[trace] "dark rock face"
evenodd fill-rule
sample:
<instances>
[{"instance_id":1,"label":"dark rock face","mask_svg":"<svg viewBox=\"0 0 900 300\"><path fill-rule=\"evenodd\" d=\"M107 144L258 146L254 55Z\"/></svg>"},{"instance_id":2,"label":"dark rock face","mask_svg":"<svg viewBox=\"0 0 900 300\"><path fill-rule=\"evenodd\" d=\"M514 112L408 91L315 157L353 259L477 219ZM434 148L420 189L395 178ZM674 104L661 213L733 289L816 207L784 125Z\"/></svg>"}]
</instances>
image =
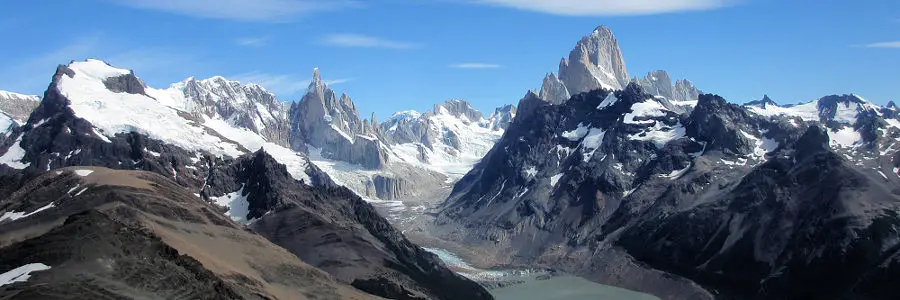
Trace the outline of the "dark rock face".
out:
<instances>
[{"instance_id":1,"label":"dark rock face","mask_svg":"<svg viewBox=\"0 0 900 300\"><path fill-rule=\"evenodd\" d=\"M27 216L17 219L0 221L0 252L5 253L0 260L0 270L5 271L30 263L44 263L52 268L34 273L27 283L15 284L0 291L0 297L15 299L79 299L100 297L106 299L160 298L221 299L263 299L284 298L291 294L312 294L327 298L367 299L365 295L337 281L323 272L308 265L261 237L245 230L222 214L218 208L164 177L154 173L79 166L47 172L34 176L0 201L0 212L29 212ZM8 186L9 181L1 181L0 186Z\"/></svg>"},{"instance_id":2,"label":"dark rock face","mask_svg":"<svg viewBox=\"0 0 900 300\"><path fill-rule=\"evenodd\" d=\"M728 103L722 98L716 95L705 94L700 96L698 103L685 126L689 135L698 137L706 141L712 141L707 145L707 149L714 149L739 154L749 154L755 146L749 138L740 133L741 131L752 132L759 126L757 117L752 115L740 106Z\"/></svg>"},{"instance_id":3,"label":"dark rock face","mask_svg":"<svg viewBox=\"0 0 900 300\"><path fill-rule=\"evenodd\" d=\"M755 169L731 190L721 194L718 202L708 203L667 218L649 221L625 233L619 241L635 258L678 274L683 274L728 295L742 295L752 298L825 299L890 299L900 291L890 280L890 274L898 274L897 260L890 249L900 223L893 213L870 215L856 207L878 207L887 202L896 201L897 195L849 167L843 159L829 150L827 134L821 128L811 127L794 145L795 152L786 150Z\"/></svg>"},{"instance_id":4,"label":"dark rock face","mask_svg":"<svg viewBox=\"0 0 900 300\"><path fill-rule=\"evenodd\" d=\"M431 231L442 237L476 247L487 262L499 264L544 264L606 283L651 293L666 299L804 299L889 298L897 292L886 282L897 279L896 252L900 220L895 212L900 208L900 179L895 172L897 155L887 156L896 141L894 135L851 147L836 145L832 139L847 139L847 128L865 138L867 131L897 134L886 122L888 108L868 115L866 111L878 109L867 103L860 104L854 127L828 127L828 120L805 122L797 117L766 117L712 95L700 95L696 106L686 113L662 99L645 94L633 83L621 91L594 91L576 95L561 105L550 105L531 93L521 100L517 117L487 156L456 185L444 204ZM836 100L839 109L832 109L827 98L820 104L819 113L845 123L849 116L844 100ZM828 288L816 288L816 282L828 282Z\"/></svg>"},{"instance_id":5,"label":"dark rock face","mask_svg":"<svg viewBox=\"0 0 900 300\"><path fill-rule=\"evenodd\" d=\"M92 210L67 217L64 224L39 237L11 245L0 249L4 254L0 260L0 270L10 270L20 266L24 262L39 262L51 266L51 270L33 273L34 279L29 279L28 284L18 284L3 292L15 299L128 299L134 297L211 299L244 299L236 291L190 256L180 255L177 250L170 247L144 229L131 227L111 219L105 214Z\"/></svg>"},{"instance_id":6,"label":"dark rock face","mask_svg":"<svg viewBox=\"0 0 900 300\"><path fill-rule=\"evenodd\" d=\"M213 189L237 190L242 187L250 208L248 219L258 219L250 226L253 230L295 254L303 260L330 273L345 282L372 294L384 297L391 297L400 294L417 299L492 299L485 289L477 284L454 273L445 267L438 258L410 242L375 211L373 207L345 188L313 188L299 183L291 178L285 167L279 164L267 154L260 151L249 157L240 159L230 165L221 165L212 173L208 185Z\"/></svg>"},{"instance_id":7,"label":"dark rock face","mask_svg":"<svg viewBox=\"0 0 900 300\"><path fill-rule=\"evenodd\" d=\"M133 72L129 74L107 78L103 82L107 89L113 92L118 93L141 94L145 94L145 86L143 82L135 76Z\"/></svg>"}]
</instances>

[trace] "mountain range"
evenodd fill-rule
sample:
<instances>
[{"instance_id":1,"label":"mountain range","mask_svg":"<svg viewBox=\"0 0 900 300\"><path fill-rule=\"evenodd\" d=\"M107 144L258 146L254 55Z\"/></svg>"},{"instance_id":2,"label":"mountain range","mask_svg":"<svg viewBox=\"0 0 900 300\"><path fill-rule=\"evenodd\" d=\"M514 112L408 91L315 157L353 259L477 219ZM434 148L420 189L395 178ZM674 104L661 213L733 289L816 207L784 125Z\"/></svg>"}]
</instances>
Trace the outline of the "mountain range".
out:
<instances>
[{"instance_id":1,"label":"mountain range","mask_svg":"<svg viewBox=\"0 0 900 300\"><path fill-rule=\"evenodd\" d=\"M799 105L780 106L767 97L742 106L733 104L714 94L684 93L660 71L619 88L626 77L613 37L602 27L581 41L570 57L562 83L577 93L565 101L546 96L562 90L558 83L544 86L540 94L531 92L519 102L519 114L493 149L458 183L440 209L431 230L441 237L471 248L484 263L502 265L541 265L558 268L604 283L652 293L666 299L890 299L899 292L890 282L898 273L900 186L900 122L895 105L877 106L856 95L835 95ZM591 62L572 68L573 56ZM575 80L570 70L580 70Z\"/></svg>"},{"instance_id":2,"label":"mountain range","mask_svg":"<svg viewBox=\"0 0 900 300\"><path fill-rule=\"evenodd\" d=\"M483 286L451 271L440 259L414 243L436 240L468 249L466 259L483 267L547 268L575 274L597 282L649 293L663 299L892 299L900 290L894 283L900 273L900 109L891 102L882 107L853 94L827 96L797 105L780 105L768 97L740 105L701 91L686 79L674 81L663 69L632 78L612 30L602 25L580 40L556 71L545 75L540 90L530 91L515 105L502 106L485 116L463 100L446 100L427 112L401 111L379 122L374 114L364 120L350 96L332 91L316 69L305 94L297 102L285 102L261 86L215 77L180 81L160 90L148 86L132 71L91 59L58 66L42 97L0 92L0 257L0 299L126 298L276 299L493 299ZM409 239L371 204L447 195L438 206L412 213L427 221Z\"/></svg>"},{"instance_id":3,"label":"mountain range","mask_svg":"<svg viewBox=\"0 0 900 300\"><path fill-rule=\"evenodd\" d=\"M377 296L399 299L453 299L462 295L476 299L491 299L483 287L450 271L433 255L408 241L356 193L338 185L303 152L292 150L299 137L310 139L306 147L336 147L327 143L344 136L324 136L317 141L301 129L303 125L288 123L292 116L309 113L283 104L258 85L243 85L217 77L205 80L189 79L165 89L148 88L132 71L115 68L97 59L58 66L48 90L24 123L13 123L3 134L0 174L3 178L0 225L5 261L2 268L12 270L20 263L40 261L45 285L16 285L1 292L14 298L63 298L74 293L75 297L248 299L252 298L367 298ZM333 122L335 133L359 123L339 122L322 117L317 120ZM179 274L153 276L174 265L183 266ZM128 258L133 255L152 257L149 264ZM79 247L99 249L88 256L80 252ZM321 83L314 82L309 95L317 95ZM128 231L127 239L115 233ZM154 245L141 253L142 245ZM348 98L343 108L353 107Z\"/></svg>"}]
</instances>

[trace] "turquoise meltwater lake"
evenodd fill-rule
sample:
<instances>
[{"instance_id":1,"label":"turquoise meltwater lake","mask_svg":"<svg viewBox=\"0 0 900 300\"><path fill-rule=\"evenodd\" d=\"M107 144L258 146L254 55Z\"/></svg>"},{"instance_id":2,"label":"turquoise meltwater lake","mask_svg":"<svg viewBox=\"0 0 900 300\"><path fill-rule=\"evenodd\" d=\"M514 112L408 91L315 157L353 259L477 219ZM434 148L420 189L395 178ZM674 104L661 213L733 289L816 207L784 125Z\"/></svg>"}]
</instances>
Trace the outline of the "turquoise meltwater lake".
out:
<instances>
[{"instance_id":1,"label":"turquoise meltwater lake","mask_svg":"<svg viewBox=\"0 0 900 300\"><path fill-rule=\"evenodd\" d=\"M648 294L596 283L579 277L568 275L547 276L547 272L535 270L484 270L473 267L454 254L442 249L430 248L424 249L435 254L446 264L462 275L474 280L484 282L523 282L489 290L497 300L661 300L658 297Z\"/></svg>"}]
</instances>

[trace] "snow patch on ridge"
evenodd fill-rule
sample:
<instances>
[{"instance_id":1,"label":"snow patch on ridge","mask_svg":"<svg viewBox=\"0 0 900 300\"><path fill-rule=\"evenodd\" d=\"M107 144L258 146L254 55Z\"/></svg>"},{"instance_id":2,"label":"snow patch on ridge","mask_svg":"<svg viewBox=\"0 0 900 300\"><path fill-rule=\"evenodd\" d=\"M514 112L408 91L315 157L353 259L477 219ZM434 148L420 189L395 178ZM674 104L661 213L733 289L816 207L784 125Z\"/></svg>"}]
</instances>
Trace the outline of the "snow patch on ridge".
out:
<instances>
[{"instance_id":1,"label":"snow patch on ridge","mask_svg":"<svg viewBox=\"0 0 900 300\"><path fill-rule=\"evenodd\" d=\"M615 93L611 92L597 107L598 110L602 110L602 109L613 105L618 102L619 99L615 96Z\"/></svg>"},{"instance_id":2,"label":"snow patch on ridge","mask_svg":"<svg viewBox=\"0 0 900 300\"><path fill-rule=\"evenodd\" d=\"M534 178L537 174L538 173L537 169L533 166L528 166L523 172L525 178L530 179L530 178Z\"/></svg>"},{"instance_id":3,"label":"snow patch on ridge","mask_svg":"<svg viewBox=\"0 0 900 300\"><path fill-rule=\"evenodd\" d=\"M606 133L606 131L595 128L591 128L590 130L584 138L581 144L582 144L584 156L583 160L586 162L590 161L594 154L601 146Z\"/></svg>"},{"instance_id":4,"label":"snow patch on ridge","mask_svg":"<svg viewBox=\"0 0 900 300\"><path fill-rule=\"evenodd\" d=\"M43 207L37 209L29 213L10 211L12 212L7 212L0 216L0 222L7 220L15 221L21 219L28 217L49 209L55 207L55 205L52 201L51 203Z\"/></svg>"},{"instance_id":5,"label":"snow patch on ridge","mask_svg":"<svg viewBox=\"0 0 900 300\"><path fill-rule=\"evenodd\" d=\"M766 105L765 108L757 106L745 106L752 112L764 116L781 116L798 117L805 121L818 121L819 119L818 101L813 101L808 103L798 105L790 107L784 107L773 105Z\"/></svg>"},{"instance_id":6,"label":"snow patch on ridge","mask_svg":"<svg viewBox=\"0 0 900 300\"><path fill-rule=\"evenodd\" d=\"M837 130L829 129L828 134L830 138L830 143L832 147L839 147L846 148L851 147L855 145L862 140L860 133L856 131L851 127L847 127Z\"/></svg>"},{"instance_id":7,"label":"snow patch on ridge","mask_svg":"<svg viewBox=\"0 0 900 300\"><path fill-rule=\"evenodd\" d=\"M31 263L19 267L1 274L0 275L0 287L18 282L25 282L31 277L30 273L40 271L49 270L51 267L42 263Z\"/></svg>"},{"instance_id":8,"label":"snow patch on ridge","mask_svg":"<svg viewBox=\"0 0 900 300\"><path fill-rule=\"evenodd\" d=\"M563 175L564 174L560 173L555 175L550 178L550 182L552 187L555 187Z\"/></svg>"},{"instance_id":9,"label":"snow patch on ridge","mask_svg":"<svg viewBox=\"0 0 900 300\"><path fill-rule=\"evenodd\" d=\"M29 163L23 163L22 161L26 153L24 149L20 146L22 138L21 134L16 140L2 156L0 156L0 164L5 164L10 167L16 169L24 169L31 165Z\"/></svg>"},{"instance_id":10,"label":"snow patch on ridge","mask_svg":"<svg viewBox=\"0 0 900 300\"><path fill-rule=\"evenodd\" d=\"M633 104L631 108L632 112L627 113L624 118L624 122L627 124L651 124L657 122L653 120L635 120L635 118L642 117L642 118L657 117L666 117L666 108L661 103L651 100Z\"/></svg>"},{"instance_id":11,"label":"snow patch on ridge","mask_svg":"<svg viewBox=\"0 0 900 300\"><path fill-rule=\"evenodd\" d=\"M666 126L660 122L656 122L656 124L642 133L633 134L628 136L628 139L642 141L652 141L658 148L662 148L670 141L682 138L686 135L686 131L682 124L680 123L673 127Z\"/></svg>"},{"instance_id":12,"label":"snow patch on ridge","mask_svg":"<svg viewBox=\"0 0 900 300\"><path fill-rule=\"evenodd\" d=\"M574 142L580 141L584 137L588 134L590 128L586 126L582 123L580 123L576 129L569 131L564 131L561 135L562 137Z\"/></svg>"},{"instance_id":13,"label":"snow patch on ridge","mask_svg":"<svg viewBox=\"0 0 900 300\"><path fill-rule=\"evenodd\" d=\"M243 195L244 188L243 184L240 190L217 197L212 197L209 199L220 206L228 208L228 210L225 214L235 221L243 224L247 224L251 221L246 219L249 212L249 203L247 199L249 195Z\"/></svg>"}]
</instances>

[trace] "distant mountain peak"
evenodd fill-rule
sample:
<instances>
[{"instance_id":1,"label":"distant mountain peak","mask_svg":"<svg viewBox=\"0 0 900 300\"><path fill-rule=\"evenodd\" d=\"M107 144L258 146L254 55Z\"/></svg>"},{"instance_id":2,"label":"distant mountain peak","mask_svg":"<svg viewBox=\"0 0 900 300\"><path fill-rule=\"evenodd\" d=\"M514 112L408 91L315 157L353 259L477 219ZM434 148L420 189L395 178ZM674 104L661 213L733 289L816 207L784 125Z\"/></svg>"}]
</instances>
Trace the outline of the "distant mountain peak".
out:
<instances>
[{"instance_id":1,"label":"distant mountain peak","mask_svg":"<svg viewBox=\"0 0 900 300\"><path fill-rule=\"evenodd\" d=\"M308 88L310 90L314 90L318 88L325 87L325 85L322 80L321 77L320 72L318 68L314 68L312 78L310 82L310 84Z\"/></svg>"},{"instance_id":2,"label":"distant mountain peak","mask_svg":"<svg viewBox=\"0 0 900 300\"><path fill-rule=\"evenodd\" d=\"M598 25L593 32L594 35L600 35L613 36L612 30L607 26L605 25Z\"/></svg>"},{"instance_id":3,"label":"distant mountain peak","mask_svg":"<svg viewBox=\"0 0 900 300\"><path fill-rule=\"evenodd\" d=\"M759 100L756 100L745 103L744 106L754 106L759 107L764 109L765 108L769 106L780 106L775 102L774 102L766 93L763 98Z\"/></svg>"},{"instance_id":4,"label":"distant mountain peak","mask_svg":"<svg viewBox=\"0 0 900 300\"><path fill-rule=\"evenodd\" d=\"M610 28L604 25L599 25L590 35L582 37L567 57L560 60L558 73L551 72L545 76L538 97L553 104L560 104L577 94L588 92L599 89L616 90L624 90L630 82L637 81L646 92L656 96L661 96L682 106L688 106L699 97L700 92L690 81L682 80L673 83L667 72L663 70L649 72L646 77L633 79L629 76L623 56L617 39Z\"/></svg>"},{"instance_id":5,"label":"distant mountain peak","mask_svg":"<svg viewBox=\"0 0 900 300\"><path fill-rule=\"evenodd\" d=\"M0 90L0 117L7 114L10 118L18 123L25 123L27 120L30 114L38 105L41 98L35 95L27 95L11 92L4 91ZM0 131L8 129L3 126L5 124L0 124Z\"/></svg>"}]
</instances>

